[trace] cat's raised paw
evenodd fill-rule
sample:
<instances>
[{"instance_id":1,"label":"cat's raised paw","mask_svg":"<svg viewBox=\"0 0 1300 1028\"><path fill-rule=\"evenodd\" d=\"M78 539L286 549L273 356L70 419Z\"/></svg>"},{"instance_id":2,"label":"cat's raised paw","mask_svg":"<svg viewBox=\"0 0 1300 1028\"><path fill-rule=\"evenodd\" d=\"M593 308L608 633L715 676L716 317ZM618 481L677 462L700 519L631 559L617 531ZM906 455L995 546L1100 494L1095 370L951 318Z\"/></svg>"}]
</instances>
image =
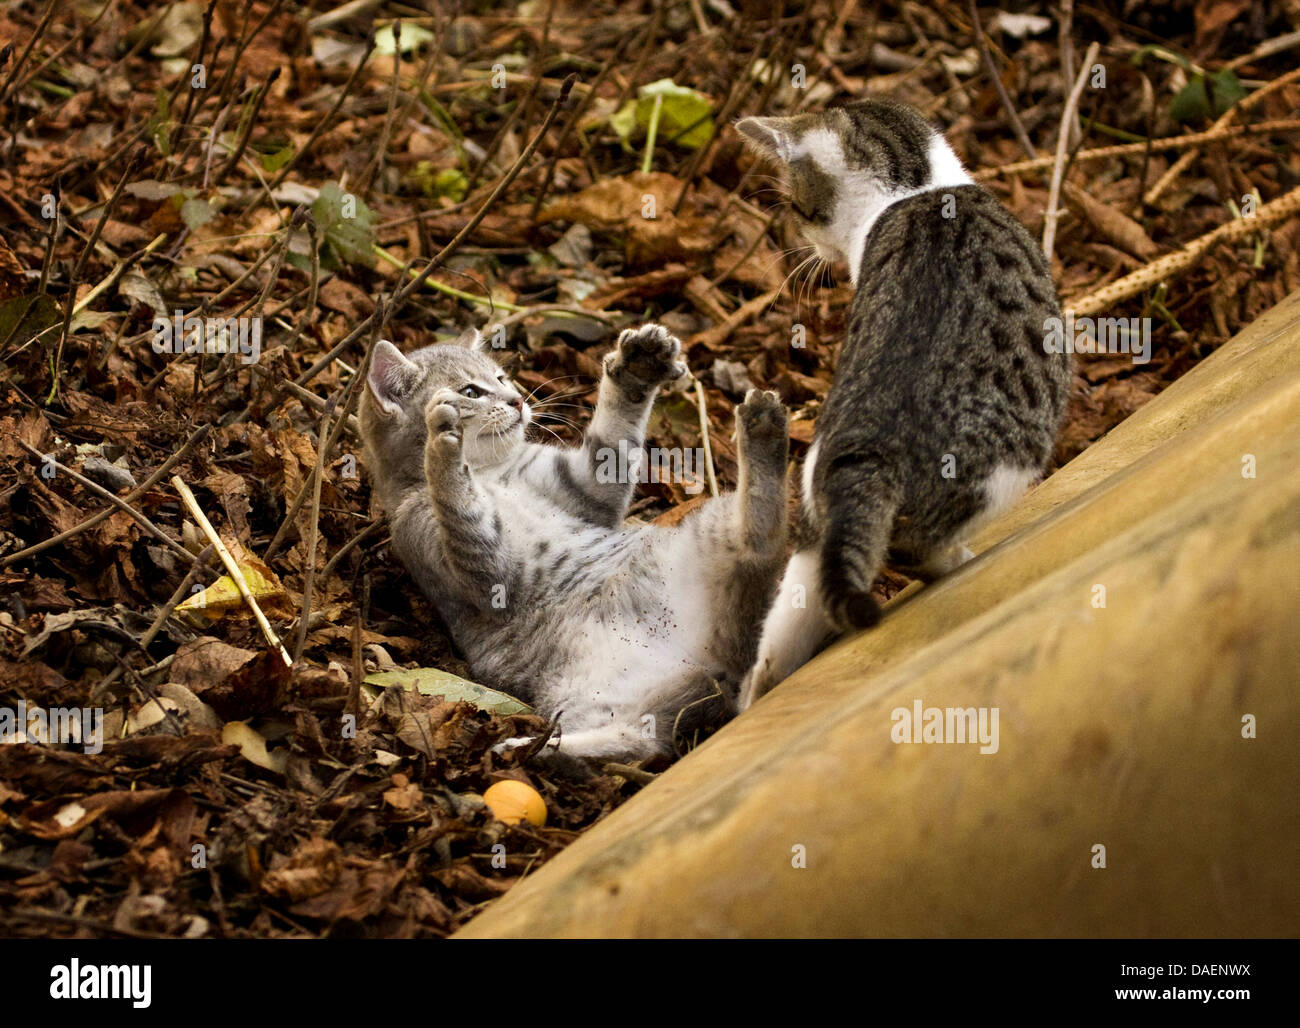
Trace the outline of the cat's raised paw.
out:
<instances>
[{"instance_id":1,"label":"cat's raised paw","mask_svg":"<svg viewBox=\"0 0 1300 1028\"><path fill-rule=\"evenodd\" d=\"M652 323L636 329L627 329L620 334L616 348L605 359L605 372L636 398L650 390L682 378L687 372L686 364L679 359L681 348L680 341L660 325Z\"/></svg>"},{"instance_id":2,"label":"cat's raised paw","mask_svg":"<svg viewBox=\"0 0 1300 1028\"><path fill-rule=\"evenodd\" d=\"M429 402L425 413L428 435L441 455L450 456L460 452L463 441L461 422L461 413L455 402L456 395L449 390L440 390Z\"/></svg>"},{"instance_id":3,"label":"cat's raised paw","mask_svg":"<svg viewBox=\"0 0 1300 1028\"><path fill-rule=\"evenodd\" d=\"M785 453L788 448L788 412L776 392L751 389L736 410L741 446L750 451L751 456L765 454L781 457L783 463Z\"/></svg>"}]
</instances>

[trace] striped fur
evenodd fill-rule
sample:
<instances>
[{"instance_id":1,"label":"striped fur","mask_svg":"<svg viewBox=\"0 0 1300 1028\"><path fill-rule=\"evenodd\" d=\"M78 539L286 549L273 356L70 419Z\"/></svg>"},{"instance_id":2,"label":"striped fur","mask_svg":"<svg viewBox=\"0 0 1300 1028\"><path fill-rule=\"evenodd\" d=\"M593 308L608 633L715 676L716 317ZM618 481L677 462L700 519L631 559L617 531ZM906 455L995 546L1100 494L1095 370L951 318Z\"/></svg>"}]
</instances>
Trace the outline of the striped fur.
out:
<instances>
[{"instance_id":1,"label":"striped fur","mask_svg":"<svg viewBox=\"0 0 1300 1028\"><path fill-rule=\"evenodd\" d=\"M582 444L573 448L536 444L523 438L532 411L493 361L466 345L440 344L403 356L389 342L377 343L360 415L368 469L391 525L393 549L440 612L478 680L526 699L545 717L560 716L559 754L631 758L671 750L675 735L700 715L729 708L739 679L755 659L757 634L784 558L786 523L784 479L788 447L786 413L775 394L753 391L736 410L741 483L737 492L707 501L672 527L623 525L636 482L601 482L595 472L603 448L640 448L658 387L685 374L678 341L657 325L625 332L606 359L596 409Z\"/></svg>"},{"instance_id":2,"label":"striped fur","mask_svg":"<svg viewBox=\"0 0 1300 1028\"><path fill-rule=\"evenodd\" d=\"M765 625L757 662L741 689L742 710L796 669L837 633L874 624L881 614L870 589L887 556L924 578L948 572L971 556L963 543L981 523L1011 503L1043 470L1050 458L1071 383L1070 357L1043 350L1048 320L1061 314L1047 263L1025 228L986 191L972 182L945 141L914 109L891 101L869 100L819 114L742 120L737 127L756 149L782 165L802 233L826 260L847 260L856 290L835 380L820 414L804 482L797 547Z\"/></svg>"}]
</instances>

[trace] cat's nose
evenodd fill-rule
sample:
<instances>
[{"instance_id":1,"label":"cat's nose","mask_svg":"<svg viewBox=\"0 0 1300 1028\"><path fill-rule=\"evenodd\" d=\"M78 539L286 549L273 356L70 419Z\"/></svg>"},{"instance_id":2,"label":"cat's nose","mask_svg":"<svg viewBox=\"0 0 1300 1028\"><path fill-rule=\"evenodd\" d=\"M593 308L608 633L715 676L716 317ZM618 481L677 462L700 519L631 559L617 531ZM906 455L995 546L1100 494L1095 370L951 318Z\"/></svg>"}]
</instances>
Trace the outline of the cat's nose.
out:
<instances>
[{"instance_id":1,"label":"cat's nose","mask_svg":"<svg viewBox=\"0 0 1300 1028\"><path fill-rule=\"evenodd\" d=\"M517 410L522 411L524 400L522 396L518 396L507 401L509 405Z\"/></svg>"}]
</instances>

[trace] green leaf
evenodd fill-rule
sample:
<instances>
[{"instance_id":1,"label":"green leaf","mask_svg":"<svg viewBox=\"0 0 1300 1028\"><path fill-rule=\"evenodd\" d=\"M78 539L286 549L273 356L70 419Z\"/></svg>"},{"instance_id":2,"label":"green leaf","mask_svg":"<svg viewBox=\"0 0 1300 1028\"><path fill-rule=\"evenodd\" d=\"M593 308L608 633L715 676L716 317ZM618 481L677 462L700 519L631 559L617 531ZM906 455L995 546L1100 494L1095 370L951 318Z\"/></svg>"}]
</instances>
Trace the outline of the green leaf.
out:
<instances>
[{"instance_id":1,"label":"green leaf","mask_svg":"<svg viewBox=\"0 0 1300 1028\"><path fill-rule=\"evenodd\" d=\"M1247 92L1231 68L1225 68L1211 76L1210 80L1216 116L1221 116L1234 105L1247 96Z\"/></svg>"},{"instance_id":2,"label":"green leaf","mask_svg":"<svg viewBox=\"0 0 1300 1028\"><path fill-rule=\"evenodd\" d=\"M209 222L217 215L205 199L194 198L186 200L180 207L180 216L185 225L192 231Z\"/></svg>"},{"instance_id":3,"label":"green leaf","mask_svg":"<svg viewBox=\"0 0 1300 1028\"><path fill-rule=\"evenodd\" d=\"M288 145L271 154L263 155L261 159L261 163L263 170L269 173L277 172L292 158L294 151L292 146Z\"/></svg>"},{"instance_id":4,"label":"green leaf","mask_svg":"<svg viewBox=\"0 0 1300 1028\"><path fill-rule=\"evenodd\" d=\"M677 85L670 79L662 79L639 88L637 101L629 101L617 112L609 118L609 123L626 147L630 146L634 134L644 133L649 124L656 97L663 96L658 137L660 142L671 142L689 149L696 149L708 143L713 133L712 105L707 97L695 90Z\"/></svg>"},{"instance_id":5,"label":"green leaf","mask_svg":"<svg viewBox=\"0 0 1300 1028\"><path fill-rule=\"evenodd\" d=\"M330 251L322 260L333 258L334 266L339 262L368 266L372 265L373 229L374 215L360 197L346 193L335 183L331 182L324 185L312 207L312 213L325 248Z\"/></svg>"},{"instance_id":6,"label":"green leaf","mask_svg":"<svg viewBox=\"0 0 1300 1028\"><path fill-rule=\"evenodd\" d=\"M532 708L513 697L435 668L419 668L369 674L364 681L367 685L379 688L398 687L407 689L414 688L423 695L440 696L449 701L464 701L490 713L504 715L532 713Z\"/></svg>"},{"instance_id":7,"label":"green leaf","mask_svg":"<svg viewBox=\"0 0 1300 1028\"><path fill-rule=\"evenodd\" d=\"M1172 120L1181 123L1193 122L1209 118L1212 114L1211 101L1204 77L1198 75L1191 78L1175 97L1171 103L1169 113Z\"/></svg>"}]
</instances>

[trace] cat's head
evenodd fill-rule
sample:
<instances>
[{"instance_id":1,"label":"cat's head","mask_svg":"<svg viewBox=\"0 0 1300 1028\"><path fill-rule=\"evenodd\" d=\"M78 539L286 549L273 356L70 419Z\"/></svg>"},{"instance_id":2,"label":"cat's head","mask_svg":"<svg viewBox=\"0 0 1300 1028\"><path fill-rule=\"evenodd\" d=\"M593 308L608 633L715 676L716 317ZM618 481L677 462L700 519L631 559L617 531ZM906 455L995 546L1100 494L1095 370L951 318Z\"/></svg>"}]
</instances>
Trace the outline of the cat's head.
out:
<instances>
[{"instance_id":1,"label":"cat's head","mask_svg":"<svg viewBox=\"0 0 1300 1028\"><path fill-rule=\"evenodd\" d=\"M931 188L969 184L971 180L941 134L915 108L887 99L868 99L841 107L787 117L748 117L735 125L749 146L781 167L793 214L803 236L825 260L848 259L857 279L857 262L867 231L881 211L897 200Z\"/></svg>"},{"instance_id":2,"label":"cat's head","mask_svg":"<svg viewBox=\"0 0 1300 1028\"><path fill-rule=\"evenodd\" d=\"M432 395L445 388L457 394L456 406L462 411L465 460L473 467L484 467L503 461L522 445L533 413L520 391L491 357L480 333L472 329L454 342L429 345L404 356L389 340L376 342L359 411L361 430L373 472L384 477L423 479L425 441L427 436L425 412Z\"/></svg>"}]
</instances>

